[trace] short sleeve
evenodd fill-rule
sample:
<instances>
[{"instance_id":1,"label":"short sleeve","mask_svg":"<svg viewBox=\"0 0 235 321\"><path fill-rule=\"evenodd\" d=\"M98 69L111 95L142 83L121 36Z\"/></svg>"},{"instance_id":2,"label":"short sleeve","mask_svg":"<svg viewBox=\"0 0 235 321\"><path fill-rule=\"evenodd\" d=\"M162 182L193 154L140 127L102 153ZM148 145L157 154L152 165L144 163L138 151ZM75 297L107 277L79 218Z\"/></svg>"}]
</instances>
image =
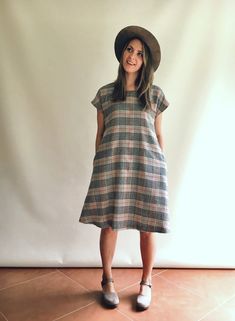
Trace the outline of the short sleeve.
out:
<instances>
[{"instance_id":1,"label":"short sleeve","mask_svg":"<svg viewBox=\"0 0 235 321\"><path fill-rule=\"evenodd\" d=\"M165 96L165 95L162 90L158 87L156 91L156 97L155 95L156 99L155 101L156 105L156 117L166 109L169 105L169 103Z\"/></svg>"},{"instance_id":2,"label":"short sleeve","mask_svg":"<svg viewBox=\"0 0 235 321\"><path fill-rule=\"evenodd\" d=\"M102 110L101 98L100 93L100 89L99 89L96 95L92 101L91 100L92 105L96 107L97 109L98 110Z\"/></svg>"},{"instance_id":3,"label":"short sleeve","mask_svg":"<svg viewBox=\"0 0 235 321\"><path fill-rule=\"evenodd\" d=\"M160 100L160 105L159 103L158 109L161 111L159 112L163 112L169 105L169 103L164 94L162 92L162 96Z\"/></svg>"}]
</instances>

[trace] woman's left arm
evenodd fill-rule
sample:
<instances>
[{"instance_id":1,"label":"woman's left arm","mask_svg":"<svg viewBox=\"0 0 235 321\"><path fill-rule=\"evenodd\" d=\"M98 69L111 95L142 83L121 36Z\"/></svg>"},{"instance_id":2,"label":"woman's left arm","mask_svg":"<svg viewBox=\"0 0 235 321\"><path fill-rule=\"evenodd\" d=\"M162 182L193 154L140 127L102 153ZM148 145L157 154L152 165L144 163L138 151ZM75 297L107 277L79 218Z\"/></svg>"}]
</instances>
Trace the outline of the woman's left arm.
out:
<instances>
[{"instance_id":1,"label":"woman's left arm","mask_svg":"<svg viewBox=\"0 0 235 321\"><path fill-rule=\"evenodd\" d=\"M163 152L163 142L162 127L161 128L162 122L162 113L160 113L155 119L155 129L157 138L160 146Z\"/></svg>"}]
</instances>

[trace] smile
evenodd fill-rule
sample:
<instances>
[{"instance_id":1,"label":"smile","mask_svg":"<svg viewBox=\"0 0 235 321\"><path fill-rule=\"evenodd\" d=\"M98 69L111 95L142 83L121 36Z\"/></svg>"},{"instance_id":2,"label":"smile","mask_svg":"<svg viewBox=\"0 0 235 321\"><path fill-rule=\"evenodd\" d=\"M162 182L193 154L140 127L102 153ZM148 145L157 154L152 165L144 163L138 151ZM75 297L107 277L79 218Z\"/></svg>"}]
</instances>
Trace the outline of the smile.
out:
<instances>
[{"instance_id":1,"label":"smile","mask_svg":"<svg viewBox=\"0 0 235 321\"><path fill-rule=\"evenodd\" d=\"M132 66L133 66L137 65L129 61L127 61L127 65L128 64Z\"/></svg>"}]
</instances>

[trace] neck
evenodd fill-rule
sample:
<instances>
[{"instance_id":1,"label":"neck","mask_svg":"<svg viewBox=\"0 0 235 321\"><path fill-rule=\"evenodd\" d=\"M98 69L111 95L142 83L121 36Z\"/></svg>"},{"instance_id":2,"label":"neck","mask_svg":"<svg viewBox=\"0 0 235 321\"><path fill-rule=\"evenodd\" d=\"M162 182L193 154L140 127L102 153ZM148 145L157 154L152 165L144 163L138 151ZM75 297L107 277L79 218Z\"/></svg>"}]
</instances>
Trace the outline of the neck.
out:
<instances>
[{"instance_id":1,"label":"neck","mask_svg":"<svg viewBox=\"0 0 235 321\"><path fill-rule=\"evenodd\" d=\"M137 74L135 73L126 73L125 77L126 79L126 90L135 90L136 88L135 83L137 76Z\"/></svg>"}]
</instances>

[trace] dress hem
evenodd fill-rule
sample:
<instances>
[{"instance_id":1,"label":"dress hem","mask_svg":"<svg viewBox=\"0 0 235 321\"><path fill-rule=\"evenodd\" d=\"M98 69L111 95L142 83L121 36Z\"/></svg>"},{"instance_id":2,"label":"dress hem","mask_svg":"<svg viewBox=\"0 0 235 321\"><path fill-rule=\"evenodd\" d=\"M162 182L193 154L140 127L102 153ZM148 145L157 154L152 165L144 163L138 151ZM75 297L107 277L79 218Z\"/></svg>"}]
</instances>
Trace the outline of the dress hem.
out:
<instances>
[{"instance_id":1,"label":"dress hem","mask_svg":"<svg viewBox=\"0 0 235 321\"><path fill-rule=\"evenodd\" d=\"M79 222L85 224L91 224L102 229L103 228L110 228L110 227L115 231L130 230L137 230L141 232L149 232L165 234L171 233L169 228L157 227L153 228L152 225L149 229L146 225L146 228L142 228L139 226L135 224L134 223L131 227L130 225L120 227L116 227L111 223L104 223L96 222L84 221L80 219L79 218Z\"/></svg>"}]
</instances>

